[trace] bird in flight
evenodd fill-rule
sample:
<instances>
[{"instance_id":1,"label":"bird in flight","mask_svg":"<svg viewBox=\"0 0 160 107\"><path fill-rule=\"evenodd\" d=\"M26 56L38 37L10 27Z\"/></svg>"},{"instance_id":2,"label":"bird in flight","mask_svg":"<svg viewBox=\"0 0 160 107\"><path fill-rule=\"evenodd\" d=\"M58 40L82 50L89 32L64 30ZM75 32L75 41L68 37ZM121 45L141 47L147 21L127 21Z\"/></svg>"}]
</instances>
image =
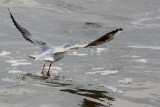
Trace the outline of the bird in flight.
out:
<instances>
[{"instance_id":1,"label":"bird in flight","mask_svg":"<svg viewBox=\"0 0 160 107\"><path fill-rule=\"evenodd\" d=\"M69 51L73 49L78 49L82 48L93 47L99 45L100 45L109 41L113 39L122 31L124 30L121 28L114 30L102 36L94 41L87 44L81 45L74 45L72 46L68 43L66 43L60 46L53 46L39 39L39 38L32 34L26 29L19 24L14 18L11 12L10 11L9 7L8 9L9 13L12 20L15 26L21 33L24 38L25 39L30 42L34 45L38 47L42 50L42 53L37 55L29 55L30 58L41 61L44 61L44 66L43 64L42 72L41 72L44 76L44 69L46 62L48 62L50 63L47 73L46 71L46 76L50 76L50 70L52 63L53 63L62 59L67 51Z\"/></svg>"}]
</instances>

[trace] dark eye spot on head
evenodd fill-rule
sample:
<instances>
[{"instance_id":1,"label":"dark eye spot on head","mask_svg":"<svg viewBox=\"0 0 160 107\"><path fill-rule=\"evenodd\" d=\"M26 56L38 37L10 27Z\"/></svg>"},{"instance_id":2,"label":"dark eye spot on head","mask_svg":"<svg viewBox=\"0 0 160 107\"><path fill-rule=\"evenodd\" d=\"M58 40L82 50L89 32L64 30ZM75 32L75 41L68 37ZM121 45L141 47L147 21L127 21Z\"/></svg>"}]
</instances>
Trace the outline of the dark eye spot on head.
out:
<instances>
[{"instance_id":1,"label":"dark eye spot on head","mask_svg":"<svg viewBox=\"0 0 160 107\"><path fill-rule=\"evenodd\" d=\"M42 45L45 45L46 43L42 41L41 40Z\"/></svg>"}]
</instances>

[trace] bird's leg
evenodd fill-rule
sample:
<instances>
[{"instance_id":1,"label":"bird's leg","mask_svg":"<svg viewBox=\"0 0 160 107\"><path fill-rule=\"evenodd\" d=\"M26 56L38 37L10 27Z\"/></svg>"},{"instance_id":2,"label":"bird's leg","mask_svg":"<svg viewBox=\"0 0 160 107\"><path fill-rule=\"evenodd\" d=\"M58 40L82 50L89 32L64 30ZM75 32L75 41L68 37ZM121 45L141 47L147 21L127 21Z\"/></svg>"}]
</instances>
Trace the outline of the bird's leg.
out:
<instances>
[{"instance_id":1,"label":"bird's leg","mask_svg":"<svg viewBox=\"0 0 160 107\"><path fill-rule=\"evenodd\" d=\"M42 72L40 73L44 74L44 69L46 62L46 60L43 66Z\"/></svg>"},{"instance_id":2,"label":"bird's leg","mask_svg":"<svg viewBox=\"0 0 160 107\"><path fill-rule=\"evenodd\" d=\"M50 68L52 64L52 61L51 64L50 63L49 68L47 72L46 71L46 76L50 76L50 75L49 71L50 73Z\"/></svg>"}]
</instances>

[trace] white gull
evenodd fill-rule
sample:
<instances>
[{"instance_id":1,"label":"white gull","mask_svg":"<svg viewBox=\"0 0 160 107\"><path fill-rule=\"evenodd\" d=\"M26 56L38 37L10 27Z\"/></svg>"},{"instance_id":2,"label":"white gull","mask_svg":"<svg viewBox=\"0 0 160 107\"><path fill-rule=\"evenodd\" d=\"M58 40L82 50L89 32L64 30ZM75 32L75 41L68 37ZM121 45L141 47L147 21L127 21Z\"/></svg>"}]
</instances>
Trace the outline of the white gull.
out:
<instances>
[{"instance_id":1,"label":"white gull","mask_svg":"<svg viewBox=\"0 0 160 107\"><path fill-rule=\"evenodd\" d=\"M41 40L34 35L32 34L27 30L20 25L19 24L14 18L12 14L9 9L8 7L8 9L9 13L12 20L17 29L22 33L22 35L25 39L41 49L42 50L42 54L34 55L29 55L29 57L35 59L35 60L44 61L44 64L42 70L42 74L44 74L44 69L46 62L50 62L49 68L47 72L46 71L46 76L50 76L50 68L52 64L53 63L62 59L67 51L74 49L77 49L91 47L99 45L109 41L116 37L122 30L123 32L123 29L121 28L114 30L104 35L92 42L87 44L81 45L75 45L71 46L71 45L67 43L63 45L59 46L53 46Z\"/></svg>"}]
</instances>

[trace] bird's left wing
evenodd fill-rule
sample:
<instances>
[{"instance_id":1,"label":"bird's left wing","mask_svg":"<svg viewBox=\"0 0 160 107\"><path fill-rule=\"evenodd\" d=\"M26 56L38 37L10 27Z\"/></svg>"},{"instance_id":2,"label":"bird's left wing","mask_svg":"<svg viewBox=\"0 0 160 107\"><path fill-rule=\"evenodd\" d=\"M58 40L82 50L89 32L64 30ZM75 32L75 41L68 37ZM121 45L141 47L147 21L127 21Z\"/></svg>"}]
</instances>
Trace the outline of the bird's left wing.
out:
<instances>
[{"instance_id":1,"label":"bird's left wing","mask_svg":"<svg viewBox=\"0 0 160 107\"><path fill-rule=\"evenodd\" d=\"M45 51L52 48L52 46L45 42L41 40L35 36L33 35L27 30L20 25L19 24L14 18L12 14L9 9L8 7L8 9L9 13L12 20L17 29L21 32L22 36L28 41L35 45L35 46L39 46L37 47L41 48L42 51Z\"/></svg>"},{"instance_id":2,"label":"bird's left wing","mask_svg":"<svg viewBox=\"0 0 160 107\"><path fill-rule=\"evenodd\" d=\"M114 30L104 35L92 42L88 44L80 45L77 44L77 45L72 46L65 49L67 51L71 49L75 49L84 48L91 47L95 46L100 45L109 41L115 38L119 33L123 31L123 29L121 28Z\"/></svg>"}]
</instances>

